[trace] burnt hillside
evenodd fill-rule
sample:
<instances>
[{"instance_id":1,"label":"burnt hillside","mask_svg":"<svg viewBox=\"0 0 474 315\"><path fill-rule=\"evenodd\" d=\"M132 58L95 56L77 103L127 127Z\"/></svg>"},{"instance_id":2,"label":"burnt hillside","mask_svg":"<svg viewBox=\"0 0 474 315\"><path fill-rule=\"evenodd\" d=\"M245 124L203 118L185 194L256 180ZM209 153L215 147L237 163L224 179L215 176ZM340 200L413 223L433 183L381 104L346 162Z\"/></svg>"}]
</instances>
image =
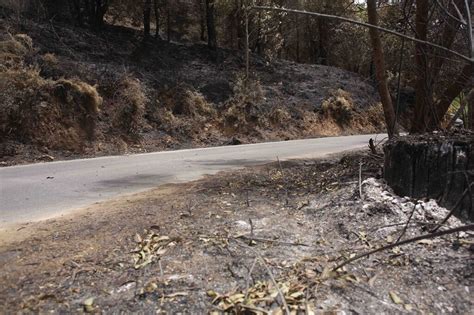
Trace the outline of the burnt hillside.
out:
<instances>
[{"instance_id":1,"label":"burnt hillside","mask_svg":"<svg viewBox=\"0 0 474 315\"><path fill-rule=\"evenodd\" d=\"M270 61L256 55L252 56L252 81L247 88L243 81L244 60L242 52L222 49L213 54L204 44L181 43L152 40L144 43L140 32L131 28L109 25L99 32L64 24L40 23L30 20L19 23L9 16L3 16L1 23L1 46L2 62L1 85L5 86L0 123L1 142L0 153L2 161L9 163L18 159L33 160L45 155L60 158L90 156L225 144L236 138L241 142L254 142L268 140L281 140L332 135L373 132L381 129L383 122L381 110L374 87L361 76L334 67L300 64L279 60Z\"/></svg>"}]
</instances>

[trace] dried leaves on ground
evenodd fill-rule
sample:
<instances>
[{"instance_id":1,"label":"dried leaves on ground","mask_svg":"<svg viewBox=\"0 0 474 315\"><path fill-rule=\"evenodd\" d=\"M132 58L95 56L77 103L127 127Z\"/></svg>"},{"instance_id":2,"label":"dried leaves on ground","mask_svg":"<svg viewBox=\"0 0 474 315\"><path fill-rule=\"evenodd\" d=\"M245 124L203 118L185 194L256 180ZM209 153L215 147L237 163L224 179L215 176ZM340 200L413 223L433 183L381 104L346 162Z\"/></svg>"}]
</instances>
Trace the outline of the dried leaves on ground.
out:
<instances>
[{"instance_id":1,"label":"dried leaves on ground","mask_svg":"<svg viewBox=\"0 0 474 315\"><path fill-rule=\"evenodd\" d=\"M380 179L380 158L358 153L325 160L305 160L277 163L216 175L193 183L165 186L153 191L98 205L72 216L18 227L0 236L18 240L5 243L0 247L0 308L5 312L109 312L197 313L226 312L236 314L294 313L307 314L339 311L376 314L410 312L433 313L469 313L473 308L473 234L468 231L395 247L363 258L335 271L334 266L361 253L427 233L449 213L432 200L415 200L395 195ZM465 223L452 216L440 230L459 227ZM359 190L359 168L362 161L362 178Z\"/></svg>"}]
</instances>

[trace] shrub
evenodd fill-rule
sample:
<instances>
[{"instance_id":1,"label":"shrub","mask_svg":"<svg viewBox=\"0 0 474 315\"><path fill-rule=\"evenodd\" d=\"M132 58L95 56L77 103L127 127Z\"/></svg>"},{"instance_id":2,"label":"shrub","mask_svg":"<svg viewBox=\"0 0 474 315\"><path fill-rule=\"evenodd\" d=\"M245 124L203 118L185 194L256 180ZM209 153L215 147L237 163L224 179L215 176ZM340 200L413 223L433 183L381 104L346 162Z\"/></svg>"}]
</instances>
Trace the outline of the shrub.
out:
<instances>
[{"instance_id":1,"label":"shrub","mask_svg":"<svg viewBox=\"0 0 474 315\"><path fill-rule=\"evenodd\" d=\"M171 111L175 115L182 115L197 118L202 116L211 117L215 115L215 109L207 102L202 94L194 90L191 86L183 85L177 85L172 88L165 89L158 96L162 106Z\"/></svg>"},{"instance_id":2,"label":"shrub","mask_svg":"<svg viewBox=\"0 0 474 315\"><path fill-rule=\"evenodd\" d=\"M47 53L41 56L41 60L45 63L49 65L54 65L58 64L58 59L54 54L50 53Z\"/></svg>"},{"instance_id":3,"label":"shrub","mask_svg":"<svg viewBox=\"0 0 474 315\"><path fill-rule=\"evenodd\" d=\"M95 87L76 79L68 80L64 79L56 80L49 80L42 77L39 70L36 66L26 66L23 61L24 57L33 50L33 42L29 36L22 34L18 34L0 42L0 53L3 61L9 60L0 69L0 108L1 112L0 121L0 133L3 139L11 138L25 142L37 143L47 147L74 150L81 150L84 144L84 140L92 140L95 135L95 127L97 116L102 100ZM48 54L43 56L43 60L55 61L54 55Z\"/></svg>"},{"instance_id":4,"label":"shrub","mask_svg":"<svg viewBox=\"0 0 474 315\"><path fill-rule=\"evenodd\" d=\"M269 117L271 122L277 125L283 125L283 124L288 122L291 118L291 116L288 112L288 111L282 108L274 108L270 113L270 117Z\"/></svg>"},{"instance_id":5,"label":"shrub","mask_svg":"<svg viewBox=\"0 0 474 315\"><path fill-rule=\"evenodd\" d=\"M124 74L119 80L114 88L115 90L114 96L112 102L113 106L110 108L112 111L112 124L114 128L118 128L124 131L131 136L137 137L144 124L145 105L148 100L145 93L145 90L140 81L129 74Z\"/></svg>"},{"instance_id":6,"label":"shrub","mask_svg":"<svg viewBox=\"0 0 474 315\"><path fill-rule=\"evenodd\" d=\"M225 124L233 127L234 128L251 128L250 124L264 125L268 124L261 110L262 104L265 99L263 90L259 81L255 80L246 81L244 76L240 75L237 78L234 88L234 95L226 104L227 109L224 115L225 117Z\"/></svg>"},{"instance_id":7,"label":"shrub","mask_svg":"<svg viewBox=\"0 0 474 315\"><path fill-rule=\"evenodd\" d=\"M353 115L354 109L353 102L351 97L349 93L341 89L339 89L331 92L332 95L326 100L322 102L321 109L323 115L327 118L332 117L338 124L347 124L351 119Z\"/></svg>"}]
</instances>

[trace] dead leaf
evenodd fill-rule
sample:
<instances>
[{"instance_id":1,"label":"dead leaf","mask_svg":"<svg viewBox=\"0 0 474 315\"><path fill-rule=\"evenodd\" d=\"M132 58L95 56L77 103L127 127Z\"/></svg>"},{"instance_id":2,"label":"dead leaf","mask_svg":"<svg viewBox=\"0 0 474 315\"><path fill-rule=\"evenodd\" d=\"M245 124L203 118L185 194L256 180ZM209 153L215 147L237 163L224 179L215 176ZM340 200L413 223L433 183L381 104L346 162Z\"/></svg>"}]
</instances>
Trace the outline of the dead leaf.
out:
<instances>
[{"instance_id":1,"label":"dead leaf","mask_svg":"<svg viewBox=\"0 0 474 315\"><path fill-rule=\"evenodd\" d=\"M94 311L94 306L93 306L95 298L91 297L83 301L84 310L85 312L90 313Z\"/></svg>"},{"instance_id":2,"label":"dead leaf","mask_svg":"<svg viewBox=\"0 0 474 315\"><path fill-rule=\"evenodd\" d=\"M393 291L390 291L389 294L393 302L393 303L398 304L403 304L403 302L399 296Z\"/></svg>"},{"instance_id":3,"label":"dead leaf","mask_svg":"<svg viewBox=\"0 0 474 315\"><path fill-rule=\"evenodd\" d=\"M412 311L413 310L413 306L410 304L405 304L404 307L406 311Z\"/></svg>"},{"instance_id":4,"label":"dead leaf","mask_svg":"<svg viewBox=\"0 0 474 315\"><path fill-rule=\"evenodd\" d=\"M369 286L373 287L374 283L377 278L379 274L376 274L368 280L368 282Z\"/></svg>"}]
</instances>

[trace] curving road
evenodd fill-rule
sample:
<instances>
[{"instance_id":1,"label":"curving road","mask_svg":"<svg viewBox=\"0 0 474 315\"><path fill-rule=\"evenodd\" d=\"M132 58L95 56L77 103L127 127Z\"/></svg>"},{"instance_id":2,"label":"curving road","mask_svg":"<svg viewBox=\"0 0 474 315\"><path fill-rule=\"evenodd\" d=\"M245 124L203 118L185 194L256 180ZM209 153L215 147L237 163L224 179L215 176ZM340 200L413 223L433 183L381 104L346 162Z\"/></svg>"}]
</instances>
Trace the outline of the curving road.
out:
<instances>
[{"instance_id":1,"label":"curving road","mask_svg":"<svg viewBox=\"0 0 474 315\"><path fill-rule=\"evenodd\" d=\"M294 158L314 158L366 146L370 138L375 138L377 135L359 135L355 136L337 137L220 147L161 152L122 156L115 156L7 167L0 169L0 228L13 224L40 220L71 212L75 209L87 206L93 203L110 199L122 195L148 190L162 184L184 182L197 179L206 174L213 174L219 171L233 169L275 161L277 156L282 160ZM380 140L385 135L378 135Z\"/></svg>"}]
</instances>

